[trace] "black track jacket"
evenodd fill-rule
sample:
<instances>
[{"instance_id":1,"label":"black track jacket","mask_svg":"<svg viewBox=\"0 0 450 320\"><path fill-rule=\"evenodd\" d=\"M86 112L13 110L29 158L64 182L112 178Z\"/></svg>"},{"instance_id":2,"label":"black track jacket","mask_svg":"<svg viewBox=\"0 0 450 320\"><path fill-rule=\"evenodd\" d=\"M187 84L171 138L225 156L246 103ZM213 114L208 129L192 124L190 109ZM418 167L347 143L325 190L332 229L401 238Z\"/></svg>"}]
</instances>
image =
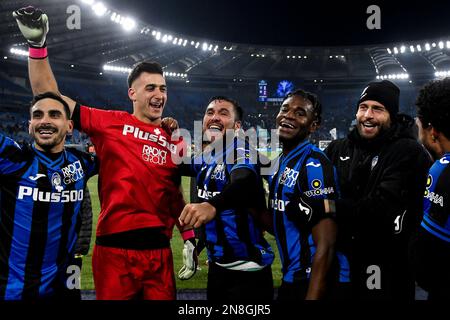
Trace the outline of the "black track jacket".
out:
<instances>
[{"instance_id":1,"label":"black track jacket","mask_svg":"<svg viewBox=\"0 0 450 320\"><path fill-rule=\"evenodd\" d=\"M408 264L408 245L412 233L417 227L423 213L423 197L428 169L432 163L431 159L425 148L416 141L413 118L405 115L399 115L391 127L376 138L370 140L362 139L355 127L346 138L334 141L326 148L326 153L336 167L341 190L341 199L337 204L337 218L339 229L338 243L342 250L348 254L351 266L352 282L356 289L356 295L363 299L414 298L414 285ZM381 290L367 290L367 280L371 273L367 268L372 265L380 266L381 274Z\"/></svg>"}]
</instances>

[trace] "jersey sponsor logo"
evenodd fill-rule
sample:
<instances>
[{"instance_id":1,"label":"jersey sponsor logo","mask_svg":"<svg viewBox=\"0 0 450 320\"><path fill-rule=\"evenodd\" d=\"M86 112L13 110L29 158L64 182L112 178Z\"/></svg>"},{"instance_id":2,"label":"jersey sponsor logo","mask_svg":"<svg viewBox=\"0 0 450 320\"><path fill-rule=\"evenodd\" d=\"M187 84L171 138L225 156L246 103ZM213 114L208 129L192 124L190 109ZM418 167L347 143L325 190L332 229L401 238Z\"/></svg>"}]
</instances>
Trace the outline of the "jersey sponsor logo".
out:
<instances>
[{"instance_id":1,"label":"jersey sponsor logo","mask_svg":"<svg viewBox=\"0 0 450 320\"><path fill-rule=\"evenodd\" d=\"M427 178L426 185L426 186L427 191L432 184L433 182L433 177L429 174Z\"/></svg>"},{"instance_id":2,"label":"jersey sponsor logo","mask_svg":"<svg viewBox=\"0 0 450 320\"><path fill-rule=\"evenodd\" d=\"M270 199L270 208L284 213L286 205L290 202L287 199L287 201L275 199Z\"/></svg>"},{"instance_id":3,"label":"jersey sponsor logo","mask_svg":"<svg viewBox=\"0 0 450 320\"><path fill-rule=\"evenodd\" d=\"M216 195L221 193L218 191L215 192L209 191L202 189L198 189L198 197L201 199L208 200L215 196Z\"/></svg>"},{"instance_id":4,"label":"jersey sponsor logo","mask_svg":"<svg viewBox=\"0 0 450 320\"><path fill-rule=\"evenodd\" d=\"M156 128L153 133L147 132L140 129L140 128L129 125L124 125L122 133L125 137L126 136L132 135L134 138L145 141L150 141L156 143L161 146L168 149L173 153L177 152L176 151L176 145L172 144L167 141L166 137L162 136L160 130Z\"/></svg>"},{"instance_id":5,"label":"jersey sponsor logo","mask_svg":"<svg viewBox=\"0 0 450 320\"><path fill-rule=\"evenodd\" d=\"M317 168L321 166L321 164L319 163L315 163L312 161L308 163L307 162L306 167L311 166Z\"/></svg>"},{"instance_id":6,"label":"jersey sponsor logo","mask_svg":"<svg viewBox=\"0 0 450 320\"><path fill-rule=\"evenodd\" d=\"M216 180L225 181L225 169L224 164L219 164L213 169L215 170L211 173L210 178L212 180Z\"/></svg>"},{"instance_id":7,"label":"jersey sponsor logo","mask_svg":"<svg viewBox=\"0 0 450 320\"><path fill-rule=\"evenodd\" d=\"M430 175L429 174L426 183L426 189L424 195L425 198L430 200L432 203L440 205L442 207L444 207L444 197L434 192L430 192L429 188L430 188L433 183L433 177Z\"/></svg>"},{"instance_id":8,"label":"jersey sponsor logo","mask_svg":"<svg viewBox=\"0 0 450 320\"><path fill-rule=\"evenodd\" d=\"M58 174L60 173L54 172L51 178L51 182L54 188L59 192L61 192L63 190L61 176Z\"/></svg>"},{"instance_id":9,"label":"jersey sponsor logo","mask_svg":"<svg viewBox=\"0 0 450 320\"><path fill-rule=\"evenodd\" d=\"M314 179L311 183L311 185L314 189L318 189L322 186L322 182L318 179Z\"/></svg>"},{"instance_id":10,"label":"jersey sponsor logo","mask_svg":"<svg viewBox=\"0 0 450 320\"><path fill-rule=\"evenodd\" d=\"M313 179L311 183L312 189L304 192L304 193L307 197L311 197L318 196L326 195L334 193L334 189L333 187L323 188L322 187L323 184L321 180L317 179Z\"/></svg>"},{"instance_id":11,"label":"jersey sponsor logo","mask_svg":"<svg viewBox=\"0 0 450 320\"><path fill-rule=\"evenodd\" d=\"M425 198L429 199L432 203L439 205L442 207L444 207L444 200L443 196L440 195L436 193L432 192L430 192L427 190L425 194Z\"/></svg>"},{"instance_id":12,"label":"jersey sponsor logo","mask_svg":"<svg viewBox=\"0 0 450 320\"><path fill-rule=\"evenodd\" d=\"M284 185L289 188L292 188L295 184L297 180L299 173L299 171L297 171L288 167L286 167L283 173L280 177L279 180L279 184Z\"/></svg>"},{"instance_id":13,"label":"jersey sponsor logo","mask_svg":"<svg viewBox=\"0 0 450 320\"><path fill-rule=\"evenodd\" d=\"M63 182L67 185L78 181L84 178L84 171L81 164L80 160L78 160L74 162L65 167L64 166L61 170L63 174Z\"/></svg>"},{"instance_id":14,"label":"jersey sponsor logo","mask_svg":"<svg viewBox=\"0 0 450 320\"><path fill-rule=\"evenodd\" d=\"M48 202L53 202L51 203L59 202L63 203L72 202L78 202L83 200L83 190L68 190L61 192L50 192L40 191L39 188L34 188L26 186L20 186L19 189L17 199L22 200L28 197L32 197L33 201Z\"/></svg>"},{"instance_id":15,"label":"jersey sponsor logo","mask_svg":"<svg viewBox=\"0 0 450 320\"><path fill-rule=\"evenodd\" d=\"M349 156L343 157L341 155L340 160L342 161L346 161L350 159L350 157Z\"/></svg>"},{"instance_id":16,"label":"jersey sponsor logo","mask_svg":"<svg viewBox=\"0 0 450 320\"><path fill-rule=\"evenodd\" d=\"M36 181L41 178L46 177L46 175L45 174L41 174L39 173L34 176L29 176L29 179L33 181Z\"/></svg>"},{"instance_id":17,"label":"jersey sponsor logo","mask_svg":"<svg viewBox=\"0 0 450 320\"><path fill-rule=\"evenodd\" d=\"M167 155L167 151L161 150L159 148L150 146L149 145L145 145L143 146L142 155L142 159L145 161L155 164L160 165L164 165L166 162Z\"/></svg>"}]
</instances>

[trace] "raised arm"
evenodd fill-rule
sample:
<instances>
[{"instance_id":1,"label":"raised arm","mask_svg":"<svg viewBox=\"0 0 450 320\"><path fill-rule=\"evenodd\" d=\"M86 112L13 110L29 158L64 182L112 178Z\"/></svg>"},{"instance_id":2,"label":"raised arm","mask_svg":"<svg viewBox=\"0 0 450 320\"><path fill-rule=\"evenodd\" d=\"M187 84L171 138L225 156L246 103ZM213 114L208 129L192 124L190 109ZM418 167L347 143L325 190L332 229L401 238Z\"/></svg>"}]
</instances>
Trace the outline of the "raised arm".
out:
<instances>
[{"instance_id":1,"label":"raised arm","mask_svg":"<svg viewBox=\"0 0 450 320\"><path fill-rule=\"evenodd\" d=\"M28 61L29 77L33 95L37 95L46 92L53 92L61 95L59 91L57 83L53 73L47 56L46 37L49 30L48 16L40 10L30 6L13 12L13 16L16 20L21 32L29 44L29 57ZM65 97L66 102L68 102L71 113L73 112L76 103L72 99Z\"/></svg>"}]
</instances>

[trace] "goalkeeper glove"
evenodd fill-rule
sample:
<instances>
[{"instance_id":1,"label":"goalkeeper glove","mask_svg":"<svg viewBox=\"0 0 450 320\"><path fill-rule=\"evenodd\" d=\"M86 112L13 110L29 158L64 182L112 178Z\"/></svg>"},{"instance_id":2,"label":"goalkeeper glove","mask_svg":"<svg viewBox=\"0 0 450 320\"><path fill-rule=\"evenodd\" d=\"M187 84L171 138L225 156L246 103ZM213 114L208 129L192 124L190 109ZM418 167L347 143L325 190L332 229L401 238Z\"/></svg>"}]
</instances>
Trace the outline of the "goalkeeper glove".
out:
<instances>
[{"instance_id":1,"label":"goalkeeper glove","mask_svg":"<svg viewBox=\"0 0 450 320\"><path fill-rule=\"evenodd\" d=\"M47 15L43 13L40 9L36 9L31 6L21 8L13 12L13 16L16 20L18 25L21 32L28 42L31 47L38 48L42 48L46 46L46 36L49 30L49 26L48 19Z\"/></svg>"},{"instance_id":2,"label":"goalkeeper glove","mask_svg":"<svg viewBox=\"0 0 450 320\"><path fill-rule=\"evenodd\" d=\"M187 280L191 278L196 273L198 262L196 247L195 235L193 229L182 232L182 236L184 241L183 256L183 264L182 268L178 271L178 278L181 280Z\"/></svg>"}]
</instances>

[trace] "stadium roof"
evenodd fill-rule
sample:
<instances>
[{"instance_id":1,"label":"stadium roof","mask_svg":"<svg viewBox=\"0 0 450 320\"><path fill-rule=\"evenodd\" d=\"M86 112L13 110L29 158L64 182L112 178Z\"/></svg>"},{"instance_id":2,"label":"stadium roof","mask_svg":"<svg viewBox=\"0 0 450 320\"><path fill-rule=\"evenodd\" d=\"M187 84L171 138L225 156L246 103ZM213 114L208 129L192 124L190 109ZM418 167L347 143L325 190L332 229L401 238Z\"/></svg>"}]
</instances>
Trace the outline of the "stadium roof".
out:
<instances>
[{"instance_id":1,"label":"stadium roof","mask_svg":"<svg viewBox=\"0 0 450 320\"><path fill-rule=\"evenodd\" d=\"M436 16L436 10L447 15L440 5L445 6L444 2L428 7L411 4L407 8L388 6L382 12L382 29L369 31L365 26L365 4L343 10L341 3L330 6L309 5L297 8L277 2L249 1L245 5L230 1L188 1L133 1L102 0L103 6L96 0L39 0L39 7L47 13L50 19L49 48L52 62L89 72L106 72L121 71L117 67L123 67L123 71L140 61L153 59L159 61L170 75L184 81L191 78L220 79L259 79L272 77L277 78L300 78L313 82L365 81L383 76L407 81L416 78L431 78L437 72L446 72L450 70L450 37L449 18ZM27 48L11 14L12 11L31 2L1 0L0 5L0 38L4 56L12 59L26 59L11 53L10 49L23 50ZM81 9L79 21L73 18L77 8ZM350 22L349 17L362 10L362 14ZM108 70L103 70L103 65L114 66Z\"/></svg>"}]
</instances>

